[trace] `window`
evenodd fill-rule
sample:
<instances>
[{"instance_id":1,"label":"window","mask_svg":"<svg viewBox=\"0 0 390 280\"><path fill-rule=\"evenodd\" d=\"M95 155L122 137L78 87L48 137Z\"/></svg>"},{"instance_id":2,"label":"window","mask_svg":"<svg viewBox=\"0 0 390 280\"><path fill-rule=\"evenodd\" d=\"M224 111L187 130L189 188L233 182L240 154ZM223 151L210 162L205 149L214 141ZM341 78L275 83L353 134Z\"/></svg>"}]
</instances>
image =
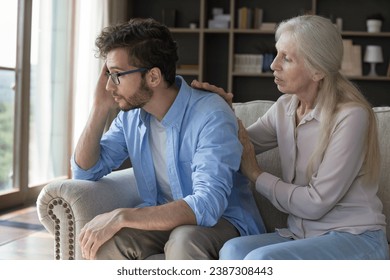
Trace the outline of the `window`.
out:
<instances>
[{"instance_id":1,"label":"window","mask_svg":"<svg viewBox=\"0 0 390 280\"><path fill-rule=\"evenodd\" d=\"M12 188L13 162L13 145L14 141L13 137L14 127L14 118L15 96L14 88L15 84L16 50L17 43L16 39L17 33L17 1L7 1L9 2L0 4L2 6L0 10L0 33L3 38L7 38L7 40L2 40L0 47L0 134L0 193L8 190Z\"/></svg>"},{"instance_id":2,"label":"window","mask_svg":"<svg viewBox=\"0 0 390 280\"><path fill-rule=\"evenodd\" d=\"M72 69L72 1L64 0L35 0L31 1L21 0L17 1L1 1L0 6L0 35L8 40L2 40L0 55L0 195L0 208L10 207L30 199L34 199L42 186L56 178L69 176L69 166L71 135L71 93L72 77L70 69Z\"/></svg>"}]
</instances>

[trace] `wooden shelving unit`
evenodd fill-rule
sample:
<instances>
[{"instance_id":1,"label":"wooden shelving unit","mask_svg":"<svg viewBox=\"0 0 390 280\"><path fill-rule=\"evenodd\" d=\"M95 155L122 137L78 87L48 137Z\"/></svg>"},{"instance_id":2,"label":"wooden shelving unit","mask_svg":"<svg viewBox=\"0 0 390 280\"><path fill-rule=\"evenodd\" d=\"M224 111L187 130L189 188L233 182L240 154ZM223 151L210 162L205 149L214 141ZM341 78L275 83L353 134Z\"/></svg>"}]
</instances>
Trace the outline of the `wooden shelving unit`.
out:
<instances>
[{"instance_id":1,"label":"wooden shelving unit","mask_svg":"<svg viewBox=\"0 0 390 280\"><path fill-rule=\"evenodd\" d=\"M363 76L354 76L349 78L356 83L374 106L385 105L390 105L390 79L387 75L390 58L390 2L386 0L357 0L353 1L343 0L277 0L273 1L261 0L144 0L142 1L132 1L130 17L152 17L162 22L161 11L176 10L176 24L170 28L179 46L179 63L177 73L183 76L189 82L193 79L209 82L225 88L226 90L234 93L236 103L257 99L267 99L276 100L280 95L273 81L271 73L252 74L234 71L233 59L235 53L245 53L260 54L266 49L271 50L274 45L274 31L268 31L256 29L241 29L237 28L238 9L245 6L251 8L257 7L263 9L263 22L277 22L304 13L318 14L328 17L342 17L344 28L341 33L344 38L351 39L362 47L362 56L366 45L377 44L382 46L384 58L384 63L377 66L379 77L370 77L365 75L368 71L368 65L363 63ZM211 10L217 7L223 9L224 14L230 14L230 27L224 29L208 28L208 20L212 17ZM365 18L368 14L381 12L386 19L382 27L383 32L369 33L365 31ZM191 23L196 23L196 28L189 27Z\"/></svg>"}]
</instances>

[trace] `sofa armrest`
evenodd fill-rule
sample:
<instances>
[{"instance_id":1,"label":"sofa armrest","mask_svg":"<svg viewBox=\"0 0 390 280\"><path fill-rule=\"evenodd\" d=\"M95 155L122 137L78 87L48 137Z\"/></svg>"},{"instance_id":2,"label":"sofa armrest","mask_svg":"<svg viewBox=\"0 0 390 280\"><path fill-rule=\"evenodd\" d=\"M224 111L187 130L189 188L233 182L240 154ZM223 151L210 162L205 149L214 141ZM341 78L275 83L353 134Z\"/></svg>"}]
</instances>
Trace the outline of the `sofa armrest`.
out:
<instances>
[{"instance_id":1,"label":"sofa armrest","mask_svg":"<svg viewBox=\"0 0 390 280\"><path fill-rule=\"evenodd\" d=\"M136 188L131 186L136 186L133 171L130 167L129 169L113 172L98 181L74 180L75 179L60 180L50 183L44 187L37 199L37 208L39 220L50 233L54 235L55 249L55 259L82 259L78 238L79 233L83 226L97 215L103 213L111 211L117 208L126 207L132 207L137 205L141 202Z\"/></svg>"}]
</instances>

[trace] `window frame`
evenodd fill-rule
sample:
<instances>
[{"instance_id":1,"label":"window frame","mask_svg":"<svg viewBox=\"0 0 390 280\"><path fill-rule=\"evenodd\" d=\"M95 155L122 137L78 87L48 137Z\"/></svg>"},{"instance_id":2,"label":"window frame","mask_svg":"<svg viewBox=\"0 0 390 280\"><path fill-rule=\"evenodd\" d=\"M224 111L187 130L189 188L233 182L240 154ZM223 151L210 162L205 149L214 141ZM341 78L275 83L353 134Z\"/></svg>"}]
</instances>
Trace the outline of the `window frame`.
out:
<instances>
[{"instance_id":1,"label":"window frame","mask_svg":"<svg viewBox=\"0 0 390 280\"><path fill-rule=\"evenodd\" d=\"M18 0L17 28L16 64L15 69L7 67L1 67L2 70L15 70L15 96L14 119L14 135L13 158L13 188L8 192L0 194L0 210L16 207L21 205L34 203L43 187L50 182L45 182L38 185L29 186L29 147L30 137L29 133L30 127L30 107L31 53L31 47L33 0ZM67 150L67 154L70 155L72 147L73 105L73 75L70 75L69 114L68 128L67 147L62 147ZM70 16L73 17L70 21L72 26L70 28L71 38L70 46L74 46L74 42L75 26L74 22L75 12L75 0L71 0ZM59 178L55 178L52 180L71 178L70 164L68 160L67 175ZM72 47L70 53L70 69L74 69L74 52Z\"/></svg>"}]
</instances>

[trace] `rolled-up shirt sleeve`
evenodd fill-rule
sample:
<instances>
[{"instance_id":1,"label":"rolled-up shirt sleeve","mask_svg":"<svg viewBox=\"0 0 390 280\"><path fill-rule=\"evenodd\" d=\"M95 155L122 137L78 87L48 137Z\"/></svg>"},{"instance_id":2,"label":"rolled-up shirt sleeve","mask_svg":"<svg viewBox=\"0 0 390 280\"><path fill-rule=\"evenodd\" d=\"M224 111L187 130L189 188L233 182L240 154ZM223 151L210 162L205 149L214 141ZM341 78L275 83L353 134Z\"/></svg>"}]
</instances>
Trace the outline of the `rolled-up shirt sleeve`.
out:
<instances>
[{"instance_id":1,"label":"rolled-up shirt sleeve","mask_svg":"<svg viewBox=\"0 0 390 280\"><path fill-rule=\"evenodd\" d=\"M122 122L123 115L121 112L114 120L109 129L103 136L100 142L100 155L99 159L94 166L87 170L82 169L75 160L75 155L73 154L71 158L71 166L73 178L77 179L88 180L93 180L95 181L110 173L114 169L118 168L128 156L127 148L125 138L123 133L123 129Z\"/></svg>"},{"instance_id":2,"label":"rolled-up shirt sleeve","mask_svg":"<svg viewBox=\"0 0 390 280\"><path fill-rule=\"evenodd\" d=\"M213 112L207 119L200 134L196 152L193 158L191 166L192 170L193 194L184 197L184 199L193 211L196 217L198 225L207 226L214 226L221 217L228 205L229 197L231 194L233 186L233 173L239 169L242 147L238 139L238 128L237 121L234 116L225 112Z\"/></svg>"}]
</instances>

